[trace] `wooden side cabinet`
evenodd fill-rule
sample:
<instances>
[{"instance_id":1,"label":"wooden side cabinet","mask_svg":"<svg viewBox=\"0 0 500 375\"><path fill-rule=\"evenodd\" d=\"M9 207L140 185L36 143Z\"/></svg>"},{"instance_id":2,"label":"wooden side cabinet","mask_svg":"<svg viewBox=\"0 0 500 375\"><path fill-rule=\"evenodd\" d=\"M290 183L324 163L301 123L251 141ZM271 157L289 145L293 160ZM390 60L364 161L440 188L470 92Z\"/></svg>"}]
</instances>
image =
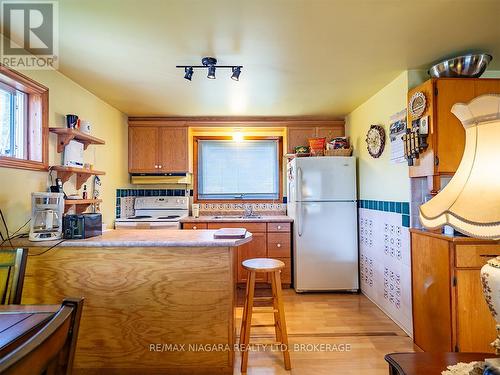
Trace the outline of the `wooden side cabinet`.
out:
<instances>
[{"instance_id":1,"label":"wooden side cabinet","mask_svg":"<svg viewBox=\"0 0 500 375\"><path fill-rule=\"evenodd\" d=\"M237 283L243 285L247 280L247 271L240 265L244 260L254 258L264 258L268 257L280 260L284 262L286 266L282 271L281 276L282 286L285 288L290 288L292 281L291 237L292 233L291 228L292 223L286 222L273 223L259 222L210 222L206 223L202 222L194 223L183 223L181 228L194 230L203 229L215 229L235 227L239 228L243 227L252 233L253 237L252 241L237 248L236 266L237 272ZM270 283L266 273L258 273L256 281L259 283Z\"/></svg>"},{"instance_id":2,"label":"wooden side cabinet","mask_svg":"<svg viewBox=\"0 0 500 375\"><path fill-rule=\"evenodd\" d=\"M129 128L128 146L129 152L129 173L185 173L189 171L188 158L188 128L178 124L147 125L130 123Z\"/></svg>"},{"instance_id":3,"label":"wooden side cabinet","mask_svg":"<svg viewBox=\"0 0 500 375\"><path fill-rule=\"evenodd\" d=\"M465 145L465 131L461 123L451 110L455 103L466 103L478 96L490 93L500 93L500 79L468 79L442 78L438 79L431 79L408 91L408 102L413 95L418 92L423 93L426 99L426 106L422 117L428 116L429 134L427 138L428 148L414 160L414 165L409 168L409 177L417 177L447 175L453 174L457 169L462 157ZM408 113L408 126L411 126L413 118Z\"/></svg>"},{"instance_id":4,"label":"wooden side cabinet","mask_svg":"<svg viewBox=\"0 0 500 375\"><path fill-rule=\"evenodd\" d=\"M411 240L414 340L416 345L427 352L493 352L490 344L496 336L495 329L495 322L489 311L482 292L480 277L480 269L488 260L500 254L500 243L463 237L452 237L411 229Z\"/></svg>"}]
</instances>

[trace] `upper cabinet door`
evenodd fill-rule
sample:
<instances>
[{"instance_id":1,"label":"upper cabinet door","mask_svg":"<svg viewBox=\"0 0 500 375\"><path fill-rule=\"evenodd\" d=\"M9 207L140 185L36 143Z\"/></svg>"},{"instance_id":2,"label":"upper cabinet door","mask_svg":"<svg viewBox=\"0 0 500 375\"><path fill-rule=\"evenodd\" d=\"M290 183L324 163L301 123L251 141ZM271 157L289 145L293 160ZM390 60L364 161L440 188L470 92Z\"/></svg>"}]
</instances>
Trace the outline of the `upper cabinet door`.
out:
<instances>
[{"instance_id":1,"label":"upper cabinet door","mask_svg":"<svg viewBox=\"0 0 500 375\"><path fill-rule=\"evenodd\" d=\"M159 150L159 172L179 172L184 173L189 171L188 158L188 131L187 127L167 127L160 127Z\"/></svg>"},{"instance_id":2,"label":"upper cabinet door","mask_svg":"<svg viewBox=\"0 0 500 375\"><path fill-rule=\"evenodd\" d=\"M287 134L288 152L293 154L295 147L300 146L308 146L309 144L308 139L316 136L316 127L289 127L287 130Z\"/></svg>"},{"instance_id":3,"label":"upper cabinet door","mask_svg":"<svg viewBox=\"0 0 500 375\"><path fill-rule=\"evenodd\" d=\"M451 111L452 107L457 103L467 103L475 97L474 86L474 80L460 79L440 79L436 81L437 93L437 108L436 112L437 122L437 146L435 152L438 158L437 172L444 174L453 174L457 170L461 160L465 146L465 130L461 122Z\"/></svg>"},{"instance_id":4,"label":"upper cabinet door","mask_svg":"<svg viewBox=\"0 0 500 375\"><path fill-rule=\"evenodd\" d=\"M327 138L327 141L331 140L332 138L341 137L345 135L345 129L343 125L339 125L339 126L332 127L334 126L324 127L317 127L316 130L317 128L316 136L321 138L323 137Z\"/></svg>"},{"instance_id":5,"label":"upper cabinet door","mask_svg":"<svg viewBox=\"0 0 500 375\"><path fill-rule=\"evenodd\" d=\"M139 127L129 127L129 173L154 173L158 172L158 157L157 153L158 147L159 129L156 127Z\"/></svg>"}]
</instances>

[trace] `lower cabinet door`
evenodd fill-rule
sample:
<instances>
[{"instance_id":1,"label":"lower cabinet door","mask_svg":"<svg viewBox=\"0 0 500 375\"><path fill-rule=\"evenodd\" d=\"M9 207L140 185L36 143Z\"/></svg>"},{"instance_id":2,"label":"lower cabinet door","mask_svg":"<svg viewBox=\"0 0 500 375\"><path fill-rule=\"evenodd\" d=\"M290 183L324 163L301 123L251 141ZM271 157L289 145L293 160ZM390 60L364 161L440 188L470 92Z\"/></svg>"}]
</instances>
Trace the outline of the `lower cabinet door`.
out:
<instances>
[{"instance_id":1,"label":"lower cabinet door","mask_svg":"<svg viewBox=\"0 0 500 375\"><path fill-rule=\"evenodd\" d=\"M457 338L458 348L460 352L494 352L490 344L496 338L495 322L488 308L483 295L480 277L480 270L476 269L460 269L456 271L457 283L456 289L457 297Z\"/></svg>"},{"instance_id":2,"label":"lower cabinet door","mask_svg":"<svg viewBox=\"0 0 500 375\"><path fill-rule=\"evenodd\" d=\"M267 238L266 233L252 233L253 237L252 241L238 247L238 282L246 282L248 272L240 265L244 260L254 258L267 258ZM267 273L257 273L256 282L267 282Z\"/></svg>"},{"instance_id":3,"label":"lower cabinet door","mask_svg":"<svg viewBox=\"0 0 500 375\"><path fill-rule=\"evenodd\" d=\"M275 258L285 263L285 268L282 269L280 277L281 277L281 283L287 285L291 284L291 258L287 257L289 258Z\"/></svg>"}]
</instances>

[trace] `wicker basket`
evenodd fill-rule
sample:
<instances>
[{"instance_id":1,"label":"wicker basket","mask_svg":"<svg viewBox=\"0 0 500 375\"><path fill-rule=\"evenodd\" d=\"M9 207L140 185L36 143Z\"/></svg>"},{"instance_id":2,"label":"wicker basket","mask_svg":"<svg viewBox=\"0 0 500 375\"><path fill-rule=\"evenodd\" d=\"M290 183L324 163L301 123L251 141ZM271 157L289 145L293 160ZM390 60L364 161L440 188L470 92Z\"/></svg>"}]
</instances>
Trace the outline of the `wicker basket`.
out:
<instances>
[{"instance_id":1,"label":"wicker basket","mask_svg":"<svg viewBox=\"0 0 500 375\"><path fill-rule=\"evenodd\" d=\"M350 148L346 149L341 149L325 150L325 156L351 156L353 151L352 145Z\"/></svg>"}]
</instances>

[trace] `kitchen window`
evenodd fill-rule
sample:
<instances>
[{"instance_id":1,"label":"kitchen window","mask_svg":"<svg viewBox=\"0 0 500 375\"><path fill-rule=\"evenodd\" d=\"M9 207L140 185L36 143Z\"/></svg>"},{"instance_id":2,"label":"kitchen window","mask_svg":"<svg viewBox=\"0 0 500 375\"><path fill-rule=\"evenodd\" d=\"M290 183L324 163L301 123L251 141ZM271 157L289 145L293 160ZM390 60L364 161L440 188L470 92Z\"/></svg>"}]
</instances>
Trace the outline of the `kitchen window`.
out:
<instances>
[{"instance_id":1,"label":"kitchen window","mask_svg":"<svg viewBox=\"0 0 500 375\"><path fill-rule=\"evenodd\" d=\"M18 73L0 65L0 167L7 167L38 170L47 170L47 121L48 89Z\"/></svg>"},{"instance_id":2,"label":"kitchen window","mask_svg":"<svg viewBox=\"0 0 500 375\"><path fill-rule=\"evenodd\" d=\"M237 142L230 139L196 139L195 143L197 150L197 177L195 181L197 185L197 200L277 200L281 199L281 188L280 163L282 151L282 143L280 137L260 139L256 137L251 137L241 142Z\"/></svg>"},{"instance_id":3,"label":"kitchen window","mask_svg":"<svg viewBox=\"0 0 500 375\"><path fill-rule=\"evenodd\" d=\"M27 94L21 91L1 83L0 84L0 155L22 159L26 159L27 153L26 147L27 141Z\"/></svg>"}]
</instances>

